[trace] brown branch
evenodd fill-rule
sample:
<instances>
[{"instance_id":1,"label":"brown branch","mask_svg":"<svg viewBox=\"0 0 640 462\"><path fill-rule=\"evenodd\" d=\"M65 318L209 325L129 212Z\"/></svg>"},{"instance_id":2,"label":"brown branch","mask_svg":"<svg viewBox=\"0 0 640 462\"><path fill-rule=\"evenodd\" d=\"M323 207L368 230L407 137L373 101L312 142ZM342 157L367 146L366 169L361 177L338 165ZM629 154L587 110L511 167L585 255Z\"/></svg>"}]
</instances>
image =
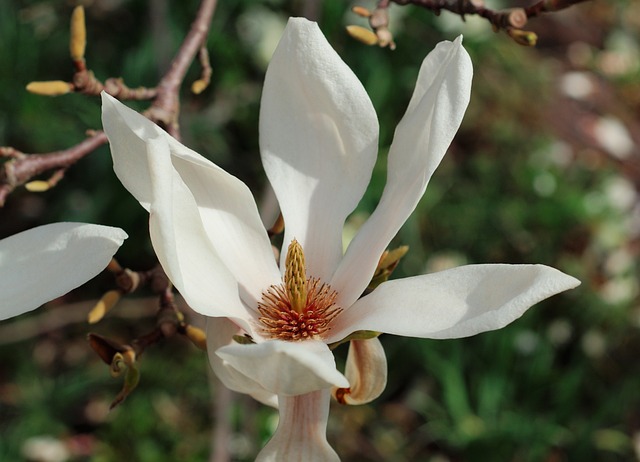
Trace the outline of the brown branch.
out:
<instances>
[{"instance_id":1,"label":"brown branch","mask_svg":"<svg viewBox=\"0 0 640 462\"><path fill-rule=\"evenodd\" d=\"M178 139L180 138L178 119L179 109L179 92L188 68L204 44L206 39L217 0L202 0L194 22L172 62L170 68L155 88L140 87L133 89L124 84L122 78L109 78L102 84L87 67L84 58L84 13L78 15L78 9L74 10L71 29L71 53L75 71L72 83L58 81L50 82L33 82L28 85L30 91L41 94L50 95L77 92L89 95L97 95L103 90L121 100L131 99L140 100L155 99L152 105L146 112L146 117L164 126L168 132ZM72 147L60 151L38 154L25 154L12 147L0 147L0 157L12 157L0 167L0 208L4 205L9 194L16 188L28 182L34 177L50 170L58 171L49 182L51 187L61 178L66 169L107 141L106 135L102 132L95 132L91 137ZM208 56L205 51L200 54L203 65L203 76L209 77L211 69L208 65Z\"/></svg>"},{"instance_id":2,"label":"brown branch","mask_svg":"<svg viewBox=\"0 0 640 462\"><path fill-rule=\"evenodd\" d=\"M161 80L157 87L158 94L151 107L144 114L152 120L162 123L169 133L177 139L180 139L178 117L180 105L179 100L179 91L188 69L208 35L211 19L218 0L203 0L198 11L196 18L192 24L189 32L172 62L169 70Z\"/></svg>"},{"instance_id":3,"label":"brown branch","mask_svg":"<svg viewBox=\"0 0 640 462\"><path fill-rule=\"evenodd\" d=\"M537 16L543 13L549 13L565 9L576 4L584 2L590 0L541 0L533 5L524 9L526 13L528 18L532 18Z\"/></svg>"},{"instance_id":4,"label":"brown branch","mask_svg":"<svg viewBox=\"0 0 640 462\"><path fill-rule=\"evenodd\" d=\"M71 18L69 49L75 72L71 83L61 81L33 82L27 85L27 90L36 94L52 96L75 92L90 95L99 95L103 90L115 97L122 99L153 99L157 93L155 89L140 88L134 89L127 87L121 79L110 78L104 84L96 78L92 71L88 70L85 59L86 39L86 29L84 8L80 5L74 9Z\"/></svg>"},{"instance_id":5,"label":"brown branch","mask_svg":"<svg viewBox=\"0 0 640 462\"><path fill-rule=\"evenodd\" d=\"M157 94L157 89L153 88L139 87L134 89L127 86L124 82L122 78L109 78L103 83L97 79L91 71L85 70L75 73L73 79L73 91L88 95L99 95L103 90L116 98L123 100L149 100L155 98Z\"/></svg>"},{"instance_id":6,"label":"brown branch","mask_svg":"<svg viewBox=\"0 0 640 462\"><path fill-rule=\"evenodd\" d=\"M51 308L38 310L34 315L21 317L9 322L0 323L0 346L21 342L48 334L75 324L86 324L87 314L96 303L95 299L71 304L66 304ZM157 310L157 297L147 297L121 301L120 309L112 316L127 320L136 320L154 317Z\"/></svg>"},{"instance_id":7,"label":"brown branch","mask_svg":"<svg viewBox=\"0 0 640 462\"><path fill-rule=\"evenodd\" d=\"M107 137L102 131L98 131L92 136L70 148L45 154L26 154L9 147L0 147L0 155L6 155L14 158L3 164L0 173L0 206L4 205L7 197L15 188L24 184L34 177L50 170L66 169L83 157L107 141Z\"/></svg>"},{"instance_id":8,"label":"brown branch","mask_svg":"<svg viewBox=\"0 0 640 462\"><path fill-rule=\"evenodd\" d=\"M140 357L147 349L169 338L173 337L178 333L186 337L197 347L206 351L206 336L203 330L186 322L184 315L178 308L172 289L172 285L160 265L148 271L137 272L121 267L117 261L113 259L107 267L110 272L115 273L118 290L130 293L144 286L149 286L153 292L159 295L159 309L156 314L156 325L152 330L135 338L128 343L124 343L93 333L88 334L88 340L92 348L109 367L112 376L118 376L124 373L123 387L121 391L112 402L110 408L117 406L136 388L140 378L140 374L138 366ZM88 315L89 323L99 322L106 311L103 305L104 295ZM112 293L118 291L110 291L106 294ZM113 307L113 302L109 308Z\"/></svg>"},{"instance_id":9,"label":"brown branch","mask_svg":"<svg viewBox=\"0 0 640 462\"><path fill-rule=\"evenodd\" d=\"M105 315L110 312L119 299L121 295L133 293L146 287L157 296L159 308L156 315L156 327L152 332L134 340L129 345L138 356L148 347L163 339L172 337L177 333L185 336L201 349L204 344L204 332L185 322L185 317L176 304L176 298L172 291L173 286L160 264L156 264L152 269L145 271L134 271L128 268L124 268L113 258L106 269L114 275L116 289L108 291L90 312L88 318L90 323L94 324L102 320ZM119 295L113 299L106 307L104 301L106 295L114 292Z\"/></svg>"},{"instance_id":10,"label":"brown branch","mask_svg":"<svg viewBox=\"0 0 640 462\"><path fill-rule=\"evenodd\" d=\"M533 32L519 30L526 25L528 19L538 16L543 13L549 13L561 10L589 0L541 0L528 8L512 8L500 10L495 10L484 7L484 0L379 0L377 9L387 9L392 2L401 5L406 5L410 4L431 10L437 15L443 10L459 15L464 20L466 15L477 15L486 19L491 23L495 31L503 30L517 42L523 45L534 45L537 38Z\"/></svg>"},{"instance_id":11,"label":"brown branch","mask_svg":"<svg viewBox=\"0 0 640 462\"><path fill-rule=\"evenodd\" d=\"M199 51L199 61L201 65L202 69L201 74L201 78L192 83L191 89L192 93L199 94L207 88L210 83L212 72L208 51L206 47L202 46Z\"/></svg>"}]
</instances>

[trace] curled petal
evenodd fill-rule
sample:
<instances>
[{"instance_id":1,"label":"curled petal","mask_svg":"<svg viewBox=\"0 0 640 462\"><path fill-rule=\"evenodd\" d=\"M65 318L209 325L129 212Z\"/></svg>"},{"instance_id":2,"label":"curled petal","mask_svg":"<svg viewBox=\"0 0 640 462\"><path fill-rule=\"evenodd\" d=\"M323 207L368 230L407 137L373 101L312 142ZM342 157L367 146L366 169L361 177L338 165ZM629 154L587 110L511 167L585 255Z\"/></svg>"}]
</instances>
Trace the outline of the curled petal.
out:
<instances>
[{"instance_id":1,"label":"curled petal","mask_svg":"<svg viewBox=\"0 0 640 462\"><path fill-rule=\"evenodd\" d=\"M326 433L330 402L329 389L325 389L298 396L279 396L280 405L278 426L274 435L256 458L256 462L271 462L294 461L317 462L340 462L339 457L327 442Z\"/></svg>"},{"instance_id":2,"label":"curled petal","mask_svg":"<svg viewBox=\"0 0 640 462\"><path fill-rule=\"evenodd\" d=\"M264 404L278 408L277 396L269 392L256 382L224 362L215 352L220 348L233 343L233 336L241 333L241 329L232 322L224 318L207 318L207 346L209 362L214 372L219 379L227 388L240 393L248 394Z\"/></svg>"},{"instance_id":3,"label":"curled petal","mask_svg":"<svg viewBox=\"0 0 640 462\"><path fill-rule=\"evenodd\" d=\"M467 337L478 333L502 328L518 318L531 306L551 296L580 285L578 280L553 268L542 265L518 265L492 264L488 265L468 265L432 274L384 282L370 294L362 298L335 320L333 335L328 341L336 341L357 330L372 330L404 336L438 339Z\"/></svg>"},{"instance_id":4,"label":"curled petal","mask_svg":"<svg viewBox=\"0 0 640 462\"><path fill-rule=\"evenodd\" d=\"M250 316L240 300L238 284L219 257L205 231L192 195L176 171L172 168L165 137L146 139L146 146L154 161L149 163L149 170L152 181L153 200L150 211L149 228L151 240L161 265L173 283L193 309L205 315L230 317L239 320L244 328L249 329Z\"/></svg>"},{"instance_id":5,"label":"curled petal","mask_svg":"<svg viewBox=\"0 0 640 462\"><path fill-rule=\"evenodd\" d=\"M309 275L329 281L342 255L342 230L345 218L358 204L368 184L376 158L377 149L378 123L374 108L362 85L354 74L331 47L316 24L301 18L291 18L270 63L265 79L260 114L260 145L263 165L278 199L285 222L284 251L295 237L305 250Z\"/></svg>"},{"instance_id":6,"label":"curled petal","mask_svg":"<svg viewBox=\"0 0 640 462\"><path fill-rule=\"evenodd\" d=\"M350 342L345 372L346 377L350 384L350 388L334 388L332 392L335 399L342 404L358 405L367 403L377 398L383 392L387 382L387 363L384 350L378 338L373 338L368 340L354 340Z\"/></svg>"},{"instance_id":7,"label":"curled petal","mask_svg":"<svg viewBox=\"0 0 640 462\"><path fill-rule=\"evenodd\" d=\"M266 230L260 218L253 196L245 184L195 153L191 152L190 156L182 156L174 155L173 165L187 185L196 202L204 228L217 253L247 295L242 298L254 307L260 299L263 289L282 280ZM172 149L178 153L178 146L188 150L171 138L169 143Z\"/></svg>"},{"instance_id":8,"label":"curled petal","mask_svg":"<svg viewBox=\"0 0 640 462\"><path fill-rule=\"evenodd\" d=\"M332 353L323 342L312 340L289 342L277 340L271 340L260 343L244 345L236 344L225 346L216 350L216 354L224 360L224 364L233 368L257 383L262 387L270 392L278 395L291 396L303 394L334 386L346 388L349 384L345 377L337 371Z\"/></svg>"},{"instance_id":9,"label":"curled petal","mask_svg":"<svg viewBox=\"0 0 640 462\"><path fill-rule=\"evenodd\" d=\"M36 308L48 301L63 295L93 278L104 269L128 235L118 228L88 224L74 223L56 223L35 228L12 236L0 241L0 291L1 295L0 308L0 320L16 316Z\"/></svg>"},{"instance_id":10,"label":"curled petal","mask_svg":"<svg viewBox=\"0 0 640 462\"><path fill-rule=\"evenodd\" d=\"M262 289L281 280L266 232L258 214L256 204L246 185L211 162L178 142L153 123L103 92L103 124L110 142L115 172L125 186L147 210L163 214L172 207L176 207L172 220L163 220L162 225L176 230L163 230L165 234L174 234L186 242L175 245L203 249L200 259L195 251L192 257L209 263L196 263L193 271L182 267L182 271L200 273L200 279L219 282L218 274L228 271L238 283L244 299L250 306L260 299ZM209 275L201 269L208 265L215 272ZM179 217L186 218L185 222L179 221Z\"/></svg>"},{"instance_id":11,"label":"curled petal","mask_svg":"<svg viewBox=\"0 0 640 462\"><path fill-rule=\"evenodd\" d=\"M371 279L380 256L400 228L415 208L423 194L432 175L439 164L459 127L469 101L472 75L471 60L462 46L462 41L460 37L453 42L441 42L425 59L421 67L414 92L405 115L397 127L388 157L388 177L380 203L372 215L352 241L330 285L340 292L338 303L342 306L350 306L362 293Z\"/></svg>"}]
</instances>

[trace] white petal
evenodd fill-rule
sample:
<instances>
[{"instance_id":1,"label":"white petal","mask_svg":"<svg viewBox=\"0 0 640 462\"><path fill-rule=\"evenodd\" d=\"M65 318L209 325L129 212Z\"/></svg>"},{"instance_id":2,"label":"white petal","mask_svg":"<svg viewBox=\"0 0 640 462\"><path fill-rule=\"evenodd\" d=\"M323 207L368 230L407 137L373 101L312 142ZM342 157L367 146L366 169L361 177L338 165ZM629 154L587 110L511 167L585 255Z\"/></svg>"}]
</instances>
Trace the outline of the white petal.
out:
<instances>
[{"instance_id":1,"label":"white petal","mask_svg":"<svg viewBox=\"0 0 640 462\"><path fill-rule=\"evenodd\" d=\"M149 224L151 240L160 263L173 283L193 309L207 316L235 318L250 333L250 315L240 300L238 283L219 258L203 227L194 198L172 165L167 142L165 137L159 136L145 140L149 158L154 160L149 162L149 173L152 191L152 199Z\"/></svg>"},{"instance_id":2,"label":"white petal","mask_svg":"<svg viewBox=\"0 0 640 462\"><path fill-rule=\"evenodd\" d=\"M385 352L378 338L363 340L350 340L345 373L346 377L350 384L350 388L333 388L332 393L335 399L342 404L356 405L365 404L377 398L383 392L387 382L387 364Z\"/></svg>"},{"instance_id":3,"label":"white petal","mask_svg":"<svg viewBox=\"0 0 640 462\"><path fill-rule=\"evenodd\" d=\"M256 306L266 288L282 281L281 277L267 233L260 219L256 204L247 186L237 179L203 158L193 160L176 156L177 149L172 148L174 155L173 164L188 187L196 202L204 228L218 255L239 283L245 294L242 299L252 306ZM178 144L175 140L171 140L174 144Z\"/></svg>"},{"instance_id":4,"label":"white petal","mask_svg":"<svg viewBox=\"0 0 640 462\"><path fill-rule=\"evenodd\" d=\"M78 223L56 223L35 228L12 236L0 241L0 320L18 315L34 309L46 302L62 295L90 280L102 271L128 235L120 228Z\"/></svg>"},{"instance_id":5,"label":"white petal","mask_svg":"<svg viewBox=\"0 0 640 462\"><path fill-rule=\"evenodd\" d=\"M260 343L247 345L235 344L220 348L216 352L225 362L229 366L260 384L263 388L275 394L291 396L303 394L334 386L347 388L349 384L345 377L337 371L332 353L323 342L312 340L296 342L288 342L276 340L271 340Z\"/></svg>"},{"instance_id":6,"label":"white petal","mask_svg":"<svg viewBox=\"0 0 640 462\"><path fill-rule=\"evenodd\" d=\"M459 38L453 42L441 42L425 59L421 68L413 95L406 113L396 129L388 160L388 176L382 198L375 211L351 243L330 285L340 293L338 303L347 307L359 297L370 281L380 256L402 225L413 211L422 196L433 173L438 166L458 129L469 101L472 75L472 64Z\"/></svg>"},{"instance_id":7,"label":"white petal","mask_svg":"<svg viewBox=\"0 0 640 462\"><path fill-rule=\"evenodd\" d=\"M146 209L150 210L152 201L158 201L153 192L172 188L171 182L180 182L185 198L182 206L188 206L194 209L188 212L193 222L201 221L199 235L210 244L202 244L217 256L212 260L225 266L239 283L245 300L254 307L264 288L280 281L280 276L266 232L259 217L255 201L245 184L195 152L185 147L147 119L103 92L103 124L110 141L116 174L126 187ZM147 148L152 139L156 145L165 145L158 153ZM166 174L153 176L152 170L158 171L157 162L167 170ZM159 159L160 152L168 159ZM169 181L166 185L159 181Z\"/></svg>"},{"instance_id":8,"label":"white petal","mask_svg":"<svg viewBox=\"0 0 640 462\"><path fill-rule=\"evenodd\" d=\"M242 332L240 328L232 322L224 318L207 318L207 345L209 362L213 370L222 383L228 388L234 391L251 395L255 399L267 405L278 408L277 396L271 393L266 390L256 382L225 363L215 352L223 346L233 344L233 335L240 335Z\"/></svg>"},{"instance_id":9,"label":"white petal","mask_svg":"<svg viewBox=\"0 0 640 462\"><path fill-rule=\"evenodd\" d=\"M285 223L283 259L287 246L294 237L304 248L309 275L329 280L342 254L342 228L346 217L356 206L366 189L376 159L378 127L375 111L361 83L328 43L316 24L301 18L291 18L271 61L266 75L260 114L260 144L263 164L280 204Z\"/></svg>"},{"instance_id":10,"label":"white petal","mask_svg":"<svg viewBox=\"0 0 640 462\"><path fill-rule=\"evenodd\" d=\"M329 390L326 389L299 396L279 396L280 405L278 426L274 435L256 458L256 462L291 462L295 461L314 462L340 462L339 457L327 442L326 433L330 405Z\"/></svg>"},{"instance_id":11,"label":"white petal","mask_svg":"<svg viewBox=\"0 0 640 462\"><path fill-rule=\"evenodd\" d=\"M405 336L439 339L467 337L478 333L502 328L518 318L531 306L551 296L579 285L580 281L553 268L542 265L496 265L468 265L432 274L385 282L368 295L359 300L335 320L335 330L328 342L336 341L357 330L371 330Z\"/></svg>"}]
</instances>

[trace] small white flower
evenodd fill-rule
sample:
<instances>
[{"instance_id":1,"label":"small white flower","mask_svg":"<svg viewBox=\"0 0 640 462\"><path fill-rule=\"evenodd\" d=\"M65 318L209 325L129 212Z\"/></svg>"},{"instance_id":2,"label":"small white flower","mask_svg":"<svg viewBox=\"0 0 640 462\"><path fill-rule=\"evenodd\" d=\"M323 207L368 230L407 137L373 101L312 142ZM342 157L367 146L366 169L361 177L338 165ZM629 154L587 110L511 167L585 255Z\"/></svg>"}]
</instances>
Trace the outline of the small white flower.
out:
<instances>
[{"instance_id":1,"label":"small white flower","mask_svg":"<svg viewBox=\"0 0 640 462\"><path fill-rule=\"evenodd\" d=\"M111 258L127 236L121 229L97 225L77 223L56 223L38 227L0 240L0 320L16 316L37 308L46 302L63 295L93 278L106 267Z\"/></svg>"},{"instance_id":2,"label":"small white flower","mask_svg":"<svg viewBox=\"0 0 640 462\"><path fill-rule=\"evenodd\" d=\"M424 61L407 112L397 128L388 156L388 178L380 204L343 253L342 232L345 220L359 202L369 182L378 151L378 122L373 106L360 82L327 42L315 23L291 18L269 66L263 92L260 117L260 145L263 165L279 202L286 226L279 267L274 260L270 242L258 214L256 204L246 185L174 139L146 119L103 93L103 124L110 141L115 171L124 185L149 212L152 244L164 269L192 308L211 318L207 330L211 366L226 385L272 405L277 394L282 417L276 433L258 460L339 460L325 440L330 388L341 402L362 403L377 397L386 384L386 359L378 339L352 341L345 376L337 370L329 345L356 331L366 330L426 338L457 338L503 327L522 315L532 304L580 284L576 279L542 265L468 265L432 274L385 282L370 294L360 297L370 281L383 251L414 209L459 126L469 100L472 71L470 59L460 41L440 43ZM250 336L251 345L232 342L233 335Z\"/></svg>"}]
</instances>

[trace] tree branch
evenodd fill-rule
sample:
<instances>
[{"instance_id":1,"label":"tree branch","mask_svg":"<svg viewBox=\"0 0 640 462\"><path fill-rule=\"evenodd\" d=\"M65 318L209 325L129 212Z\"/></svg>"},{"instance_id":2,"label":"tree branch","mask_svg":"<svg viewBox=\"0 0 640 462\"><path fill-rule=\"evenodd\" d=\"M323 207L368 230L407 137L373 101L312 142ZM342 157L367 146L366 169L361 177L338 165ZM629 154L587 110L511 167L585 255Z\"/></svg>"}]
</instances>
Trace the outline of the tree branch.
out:
<instances>
[{"instance_id":1,"label":"tree branch","mask_svg":"<svg viewBox=\"0 0 640 462\"><path fill-rule=\"evenodd\" d=\"M151 107L144 114L152 120L162 123L169 133L177 139L180 139L180 134L178 121L179 107L179 91L189 66L193 61L208 35L211 19L218 0L203 0L201 4L195 20L192 24L189 32L172 62L169 70L161 80L157 87L158 94Z\"/></svg>"},{"instance_id":2,"label":"tree branch","mask_svg":"<svg viewBox=\"0 0 640 462\"><path fill-rule=\"evenodd\" d=\"M131 89L125 85L122 79L111 78L102 83L87 69L84 59L84 12L78 20L78 8L73 13L71 31L71 53L75 71L72 84L60 81L50 82L32 82L29 86L31 91L43 94L60 94L62 88L64 93L75 91L90 95L98 95L102 90L120 99L154 99L152 106L144 113L148 118L164 126L171 135L180 140L178 118L180 107L179 93L188 68L198 54L206 39L217 0L202 0L199 9L188 33L173 60L169 69L155 88L143 88ZM61 177L66 169L107 141L106 135L100 131L94 133L91 137L70 148L54 152L38 154L26 154L12 147L0 147L0 156L12 158L0 166L0 208L4 205L9 194L16 188L28 182L33 178L51 170L57 170L54 180L49 182L49 187L53 186ZM209 70L206 66L206 53L204 53L205 74Z\"/></svg>"},{"instance_id":3,"label":"tree branch","mask_svg":"<svg viewBox=\"0 0 640 462\"><path fill-rule=\"evenodd\" d=\"M458 15L464 20L466 15L477 15L486 19L491 23L495 31L503 30L519 44L530 46L535 45L537 38L536 33L520 30L525 26L529 19L538 16L543 13L549 13L561 10L589 0L541 0L528 8L511 8L500 10L495 10L484 7L484 0L378 0L378 10L386 10L392 2L401 5L406 5L410 4L433 11L438 16L443 9Z\"/></svg>"},{"instance_id":4,"label":"tree branch","mask_svg":"<svg viewBox=\"0 0 640 462\"><path fill-rule=\"evenodd\" d=\"M11 147L0 147L0 156L12 157L12 159L4 163L0 172L0 206L4 205L7 197L15 188L24 184L34 177L50 170L65 170L79 160L107 141L107 137L103 131L97 131L90 137L70 148L45 154L25 154Z\"/></svg>"}]
</instances>

